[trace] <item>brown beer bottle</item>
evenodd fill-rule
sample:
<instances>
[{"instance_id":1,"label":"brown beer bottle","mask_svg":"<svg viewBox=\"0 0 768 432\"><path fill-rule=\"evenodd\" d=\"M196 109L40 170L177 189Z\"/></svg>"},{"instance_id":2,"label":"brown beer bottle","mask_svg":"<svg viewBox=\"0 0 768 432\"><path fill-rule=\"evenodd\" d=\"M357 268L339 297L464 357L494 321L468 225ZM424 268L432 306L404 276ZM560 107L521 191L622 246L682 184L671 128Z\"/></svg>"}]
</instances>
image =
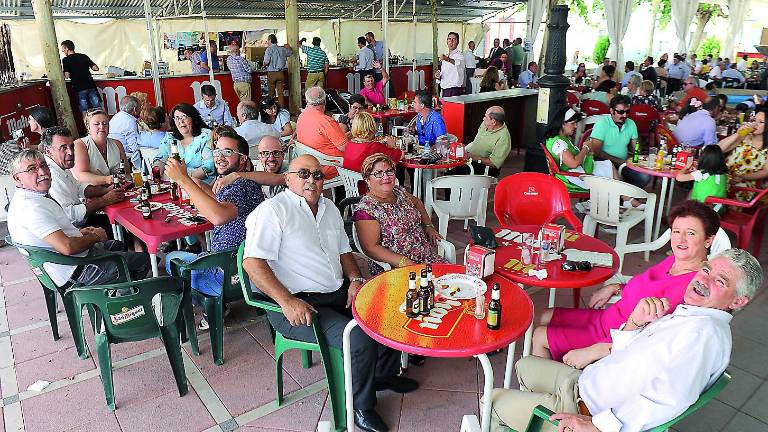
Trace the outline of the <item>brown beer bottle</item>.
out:
<instances>
[{"instance_id":1,"label":"brown beer bottle","mask_svg":"<svg viewBox=\"0 0 768 432\"><path fill-rule=\"evenodd\" d=\"M500 327L502 308L500 301L500 287L498 283L494 283L493 286L491 296L491 300L488 307L487 320L487 325L489 329L494 330L498 330Z\"/></svg>"},{"instance_id":2,"label":"brown beer bottle","mask_svg":"<svg viewBox=\"0 0 768 432\"><path fill-rule=\"evenodd\" d=\"M141 189L140 202L139 206L141 210L144 219L151 219L151 205L149 201L146 189Z\"/></svg>"},{"instance_id":3,"label":"brown beer bottle","mask_svg":"<svg viewBox=\"0 0 768 432\"><path fill-rule=\"evenodd\" d=\"M179 201L180 197L178 186L175 182L171 180L170 187L170 193L172 201ZM177 141L173 140L171 144L170 151L170 158L173 158L181 162L181 158L179 154Z\"/></svg>"},{"instance_id":4,"label":"brown beer bottle","mask_svg":"<svg viewBox=\"0 0 768 432\"><path fill-rule=\"evenodd\" d=\"M416 276L416 272L409 272L408 290L406 296L406 304L405 313L408 318L416 318L420 314L419 303L419 295L417 291Z\"/></svg>"},{"instance_id":5,"label":"brown beer bottle","mask_svg":"<svg viewBox=\"0 0 768 432\"><path fill-rule=\"evenodd\" d=\"M429 302L430 297L428 283L427 273L426 269L422 269L420 277L420 287L418 292L419 302L419 313L422 315L428 315L431 310Z\"/></svg>"},{"instance_id":6,"label":"brown beer bottle","mask_svg":"<svg viewBox=\"0 0 768 432\"><path fill-rule=\"evenodd\" d=\"M142 174L142 176L143 190L146 191L147 197L148 199L152 198L151 185L149 181L149 176L147 175Z\"/></svg>"},{"instance_id":7,"label":"brown beer bottle","mask_svg":"<svg viewBox=\"0 0 768 432\"><path fill-rule=\"evenodd\" d=\"M426 264L427 277L429 293L429 305L430 311L434 307L435 299L435 287L433 279L432 267L431 264Z\"/></svg>"}]
</instances>

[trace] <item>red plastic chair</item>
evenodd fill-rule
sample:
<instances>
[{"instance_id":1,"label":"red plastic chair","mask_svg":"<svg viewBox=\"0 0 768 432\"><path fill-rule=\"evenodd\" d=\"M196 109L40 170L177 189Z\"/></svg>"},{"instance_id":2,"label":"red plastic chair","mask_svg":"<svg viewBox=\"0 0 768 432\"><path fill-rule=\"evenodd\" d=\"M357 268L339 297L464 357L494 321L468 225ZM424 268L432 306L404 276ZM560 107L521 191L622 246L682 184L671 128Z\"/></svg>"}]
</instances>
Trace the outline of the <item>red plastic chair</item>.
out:
<instances>
[{"instance_id":1,"label":"red plastic chair","mask_svg":"<svg viewBox=\"0 0 768 432\"><path fill-rule=\"evenodd\" d=\"M502 227L513 225L543 225L563 218L578 232L582 232L582 223L571 210L570 198L566 187L560 180L542 173L522 172L503 178L497 185L494 196L494 212L499 222ZM579 307L580 289L574 289L573 293L574 307Z\"/></svg>"},{"instance_id":2,"label":"red plastic chair","mask_svg":"<svg viewBox=\"0 0 768 432\"><path fill-rule=\"evenodd\" d=\"M667 148L665 151L669 152L671 149L679 143L677 139L672 132L667 128L661 124L660 124L655 127L656 142L659 142L659 138L662 136L666 137L667 143Z\"/></svg>"},{"instance_id":3,"label":"red plastic chair","mask_svg":"<svg viewBox=\"0 0 768 432\"><path fill-rule=\"evenodd\" d=\"M545 155L550 175L554 177L557 175L561 175L571 177L578 177L584 174L582 173L565 171L561 171L557 163L552 155L543 143L539 143ZM570 198L575 199L589 199L589 192L568 191Z\"/></svg>"},{"instance_id":4,"label":"red plastic chair","mask_svg":"<svg viewBox=\"0 0 768 432\"><path fill-rule=\"evenodd\" d=\"M734 186L729 189L729 195L733 196L735 192L742 191L754 192L755 196L748 202L737 200L733 198L706 197L705 204L722 204L728 207L726 211L720 219L720 224L723 229L733 232L736 238L736 242L739 248L748 250L750 239L754 239L751 253L757 258L760 252L765 222L764 222L766 211L764 199L768 193L768 189L762 189Z\"/></svg>"},{"instance_id":5,"label":"red plastic chair","mask_svg":"<svg viewBox=\"0 0 768 432\"><path fill-rule=\"evenodd\" d=\"M596 100L588 99L581 102L581 112L588 116L596 115L609 114L610 112L609 106L602 102Z\"/></svg>"},{"instance_id":6,"label":"red plastic chair","mask_svg":"<svg viewBox=\"0 0 768 432\"><path fill-rule=\"evenodd\" d=\"M661 116L657 109L652 106L645 104L639 104L637 105L631 105L630 108L629 118L633 120L636 124L639 136L644 138L648 143L648 147L652 146L651 141L654 129L657 125L661 123Z\"/></svg>"},{"instance_id":7,"label":"red plastic chair","mask_svg":"<svg viewBox=\"0 0 768 432\"><path fill-rule=\"evenodd\" d=\"M586 129L582 135L581 139L579 140L578 147L579 149L583 148L584 143L591 137L592 128L590 124L590 127Z\"/></svg>"},{"instance_id":8,"label":"red plastic chair","mask_svg":"<svg viewBox=\"0 0 768 432\"><path fill-rule=\"evenodd\" d=\"M581 103L578 97L575 92L569 91L566 94L567 100L567 104L571 107L577 106Z\"/></svg>"}]
</instances>

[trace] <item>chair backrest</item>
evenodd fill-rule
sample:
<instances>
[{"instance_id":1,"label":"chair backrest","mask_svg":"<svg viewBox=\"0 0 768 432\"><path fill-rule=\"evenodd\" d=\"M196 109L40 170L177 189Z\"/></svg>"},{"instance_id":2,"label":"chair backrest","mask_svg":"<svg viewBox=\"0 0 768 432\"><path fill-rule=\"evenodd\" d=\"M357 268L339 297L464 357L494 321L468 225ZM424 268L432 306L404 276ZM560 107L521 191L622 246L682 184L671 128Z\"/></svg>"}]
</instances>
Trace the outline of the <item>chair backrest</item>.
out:
<instances>
[{"instance_id":1,"label":"chair backrest","mask_svg":"<svg viewBox=\"0 0 768 432\"><path fill-rule=\"evenodd\" d=\"M486 208L489 189L494 180L493 177L482 175L448 175L435 178L429 181L429 192L433 201L438 201L435 193L437 189L451 189L451 194L448 209L450 216L455 217L464 218L477 215L481 212L485 212Z\"/></svg>"},{"instance_id":2,"label":"chair backrest","mask_svg":"<svg viewBox=\"0 0 768 432\"><path fill-rule=\"evenodd\" d=\"M183 290L180 279L173 277L166 276L115 284L72 288L67 291L65 295L72 295L78 310L87 305L94 307L95 311L94 325L96 333L106 332L111 342L125 342L142 340L159 335L159 327L176 322L183 295Z\"/></svg>"},{"instance_id":3,"label":"chair backrest","mask_svg":"<svg viewBox=\"0 0 768 432\"><path fill-rule=\"evenodd\" d=\"M550 175L554 176L561 173L559 166L555 160L553 156L549 151L544 143L540 143L540 147L541 147L547 161L547 164Z\"/></svg>"},{"instance_id":4,"label":"chair backrest","mask_svg":"<svg viewBox=\"0 0 768 432\"><path fill-rule=\"evenodd\" d=\"M358 184L363 181L361 173L344 168L340 167L336 167L342 179L346 197L356 197L360 196L359 191Z\"/></svg>"},{"instance_id":5,"label":"chair backrest","mask_svg":"<svg viewBox=\"0 0 768 432\"><path fill-rule=\"evenodd\" d=\"M581 137L578 144L578 148L581 149L586 141L591 137L592 129L593 128L588 128Z\"/></svg>"},{"instance_id":6,"label":"chair backrest","mask_svg":"<svg viewBox=\"0 0 768 432\"><path fill-rule=\"evenodd\" d=\"M592 99L588 99L586 100L582 100L581 106L581 110L585 115L589 116L606 114L610 114L610 109L608 105L600 101Z\"/></svg>"},{"instance_id":7,"label":"chair backrest","mask_svg":"<svg viewBox=\"0 0 768 432\"><path fill-rule=\"evenodd\" d=\"M11 175L2 175L0 178L0 222L7 220L7 213L6 209L10 202L15 192L15 183Z\"/></svg>"},{"instance_id":8,"label":"chair backrest","mask_svg":"<svg viewBox=\"0 0 768 432\"><path fill-rule=\"evenodd\" d=\"M576 132L574 138L574 142L580 143L582 142L583 134L587 131L591 130L595 123L596 123L604 117L604 115L595 115L586 117L578 122Z\"/></svg>"},{"instance_id":9,"label":"chair backrest","mask_svg":"<svg viewBox=\"0 0 768 432\"><path fill-rule=\"evenodd\" d=\"M702 407L719 394L731 381L731 375L725 370L722 375L718 378L714 384L700 395L696 402L686 409L683 413L666 423L653 428L650 432L663 432Z\"/></svg>"},{"instance_id":10,"label":"chair backrest","mask_svg":"<svg viewBox=\"0 0 768 432\"><path fill-rule=\"evenodd\" d=\"M582 223L571 210L570 199L567 189L561 181L546 174L527 172L522 172L503 178L496 187L494 199L494 212L501 226L514 225L541 225L556 221L561 217L566 219L576 231L581 231Z\"/></svg>"},{"instance_id":11,"label":"chair backrest","mask_svg":"<svg viewBox=\"0 0 768 432\"><path fill-rule=\"evenodd\" d=\"M644 199L648 197L648 192L636 186L614 179L602 177L585 175L581 177L588 187L590 195L590 216L599 222L607 222L615 224L619 222L621 213L621 205L623 200L627 197Z\"/></svg>"},{"instance_id":12,"label":"chair backrest","mask_svg":"<svg viewBox=\"0 0 768 432\"><path fill-rule=\"evenodd\" d=\"M566 100L568 105L572 107L579 105L580 101L578 97L575 92L568 91L566 94Z\"/></svg>"},{"instance_id":13,"label":"chair backrest","mask_svg":"<svg viewBox=\"0 0 768 432\"><path fill-rule=\"evenodd\" d=\"M159 153L159 149L155 148L146 147L142 147L140 150L143 162L150 170L155 157Z\"/></svg>"},{"instance_id":14,"label":"chair backrest","mask_svg":"<svg viewBox=\"0 0 768 432\"><path fill-rule=\"evenodd\" d=\"M237 251L236 247L226 250L204 255L188 263L178 259L173 259L171 265L171 272L173 276L182 278L185 283L191 283L191 274L192 270L203 270L207 269L218 268L223 271L223 278L222 297L225 302L242 299L242 292L238 275L237 263L236 259ZM180 267L184 267L183 271L179 273Z\"/></svg>"},{"instance_id":15,"label":"chair backrest","mask_svg":"<svg viewBox=\"0 0 768 432\"><path fill-rule=\"evenodd\" d=\"M242 291L243 297L248 305L269 311L280 313L282 313L281 309L277 304L266 297L254 291L251 285L251 282L243 266L245 242L242 242L238 248L236 262L237 263L238 277Z\"/></svg>"},{"instance_id":16,"label":"chair backrest","mask_svg":"<svg viewBox=\"0 0 768 432\"><path fill-rule=\"evenodd\" d=\"M658 143L661 136L665 137L667 141L667 147L666 152L673 148L679 143L677 139L672 132L672 131L667 128L662 124L658 124L655 129L656 138L655 142Z\"/></svg>"},{"instance_id":17,"label":"chair backrest","mask_svg":"<svg viewBox=\"0 0 768 432\"><path fill-rule=\"evenodd\" d=\"M343 157L339 156L331 156L323 153L315 149L294 140L294 142L291 147L293 154L292 160L298 156L304 154L308 154L317 158L321 165L325 165L340 166L343 162Z\"/></svg>"},{"instance_id":18,"label":"chair backrest","mask_svg":"<svg viewBox=\"0 0 768 432\"><path fill-rule=\"evenodd\" d=\"M654 127L661 121L661 114L653 107L646 104L638 104L630 106L629 118L633 120L637 127L639 135L646 135L652 132Z\"/></svg>"}]
</instances>

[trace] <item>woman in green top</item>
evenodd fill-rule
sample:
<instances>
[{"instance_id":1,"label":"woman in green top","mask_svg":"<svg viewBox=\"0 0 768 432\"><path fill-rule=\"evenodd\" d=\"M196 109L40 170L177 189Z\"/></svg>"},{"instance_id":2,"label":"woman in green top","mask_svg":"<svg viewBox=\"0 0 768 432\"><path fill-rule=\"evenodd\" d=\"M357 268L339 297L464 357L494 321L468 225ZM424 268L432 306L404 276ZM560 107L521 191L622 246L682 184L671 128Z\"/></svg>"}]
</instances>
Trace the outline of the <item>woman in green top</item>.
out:
<instances>
[{"instance_id":1,"label":"woman in green top","mask_svg":"<svg viewBox=\"0 0 768 432\"><path fill-rule=\"evenodd\" d=\"M725 157L720 147L716 145L707 145L702 148L699 155L698 166L696 170L691 171L691 167L692 157L687 167L676 175L676 180L682 182L695 181L689 199L704 202L708 196L718 197L726 197L729 182L728 169L725 161ZM720 214L724 208L721 204L715 204L714 209Z\"/></svg>"},{"instance_id":2,"label":"woman in green top","mask_svg":"<svg viewBox=\"0 0 768 432\"><path fill-rule=\"evenodd\" d=\"M559 167L560 171L577 172L611 178L617 178L611 161L595 161L590 148L586 143L579 150L573 143L573 138L579 121L585 116L581 113L567 107L562 109L563 114L558 113L553 122L545 133L546 140L545 145ZM569 191L584 191L588 187L579 177L556 175L557 178L564 182Z\"/></svg>"}]
</instances>

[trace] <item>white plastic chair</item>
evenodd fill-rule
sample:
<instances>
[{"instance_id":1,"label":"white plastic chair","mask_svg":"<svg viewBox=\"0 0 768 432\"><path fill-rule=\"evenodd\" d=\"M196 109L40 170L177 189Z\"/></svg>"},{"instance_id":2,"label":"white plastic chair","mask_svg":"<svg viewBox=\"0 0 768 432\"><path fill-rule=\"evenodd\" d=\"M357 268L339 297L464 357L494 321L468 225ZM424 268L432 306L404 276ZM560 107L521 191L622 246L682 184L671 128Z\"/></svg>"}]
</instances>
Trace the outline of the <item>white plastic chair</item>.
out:
<instances>
[{"instance_id":1,"label":"white plastic chair","mask_svg":"<svg viewBox=\"0 0 768 432\"><path fill-rule=\"evenodd\" d=\"M615 248L619 258L619 270L621 270L629 230L640 222L645 220L644 233L644 243L649 244L651 240L656 200L656 194L647 192L633 185L618 180L601 177L584 175L579 177L587 184L590 194L590 209L585 218L582 232L593 237L598 223L616 227L617 231ZM621 205L623 200L633 198L645 200L646 204L645 209L641 210L632 208L622 209ZM649 261L650 249L639 249L645 252L645 261Z\"/></svg>"},{"instance_id":2,"label":"white plastic chair","mask_svg":"<svg viewBox=\"0 0 768 432\"><path fill-rule=\"evenodd\" d=\"M439 220L438 231L443 237L447 236L448 223L450 219L464 220L466 228L469 219L474 219L479 226L485 226L488 194L494 178L489 176L469 175L451 175L430 179L427 190L427 200L431 205ZM450 200L435 200L436 189L450 189L451 193Z\"/></svg>"},{"instance_id":3,"label":"white plastic chair","mask_svg":"<svg viewBox=\"0 0 768 432\"><path fill-rule=\"evenodd\" d=\"M301 143L294 140L294 141L291 147L292 156L291 160L303 154L308 154L316 157L322 166L334 166L339 170L343 162L343 157L327 155ZM334 188L344 186L342 175L340 175L332 179L326 179L323 185L323 190L331 189L332 194L335 202L335 193Z\"/></svg>"},{"instance_id":4,"label":"white plastic chair","mask_svg":"<svg viewBox=\"0 0 768 432\"><path fill-rule=\"evenodd\" d=\"M574 143L579 143L585 130L588 125L593 125L599 121L605 115L593 115L584 118L577 124L577 128L574 137Z\"/></svg>"},{"instance_id":5,"label":"white plastic chair","mask_svg":"<svg viewBox=\"0 0 768 432\"><path fill-rule=\"evenodd\" d=\"M159 153L159 149L155 148L147 147L140 147L140 151L144 162L147 167L151 170L152 165L156 155Z\"/></svg>"},{"instance_id":6,"label":"white plastic chair","mask_svg":"<svg viewBox=\"0 0 768 432\"><path fill-rule=\"evenodd\" d=\"M438 241L437 247L438 249L438 254L451 264L455 264L456 260L456 250L454 244L444 239ZM374 260L374 259L366 255L360 244L355 224L353 224L353 241L357 250L358 250L360 255L376 263L386 271L392 268L390 264L383 262Z\"/></svg>"},{"instance_id":7,"label":"white plastic chair","mask_svg":"<svg viewBox=\"0 0 768 432\"><path fill-rule=\"evenodd\" d=\"M4 222L8 220L7 219L6 205L9 205L12 198L15 192L15 182L11 175L2 175L0 178L0 222Z\"/></svg>"},{"instance_id":8,"label":"white plastic chair","mask_svg":"<svg viewBox=\"0 0 768 432\"><path fill-rule=\"evenodd\" d=\"M352 197L356 197L360 196L358 187L358 183L364 180L363 179L361 173L344 168L340 167L336 167L339 173L339 177L342 177L343 186L345 190L345 195L347 198Z\"/></svg>"}]
</instances>

